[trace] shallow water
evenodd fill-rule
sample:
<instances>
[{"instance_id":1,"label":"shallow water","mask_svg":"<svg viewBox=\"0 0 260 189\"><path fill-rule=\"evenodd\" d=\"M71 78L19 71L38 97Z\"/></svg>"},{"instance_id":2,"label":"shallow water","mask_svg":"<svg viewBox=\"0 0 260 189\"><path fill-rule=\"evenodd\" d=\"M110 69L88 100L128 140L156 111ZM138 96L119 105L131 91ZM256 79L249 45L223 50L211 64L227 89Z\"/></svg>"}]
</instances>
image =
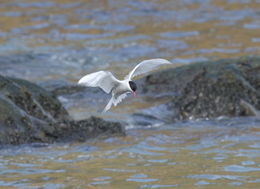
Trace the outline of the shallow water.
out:
<instances>
[{"instance_id":1,"label":"shallow water","mask_svg":"<svg viewBox=\"0 0 260 189\"><path fill-rule=\"evenodd\" d=\"M101 69L107 69L117 73L117 77L122 77L136 64L145 58L162 57L168 59L178 65L213 59L240 57L246 55L260 55L259 45L260 41L260 17L259 13L260 5L259 0L242 0L238 1L228 0L221 0L215 1L211 0L201 1L188 0L182 1L176 0L172 1L150 0L152 1L138 0L123 1L117 0L101 0L97 1L73 0L50 0L46 1L24 0L2 0L0 4L0 40L1 68L0 73L25 78L36 82L54 80L63 80L67 82L75 82L84 74ZM8 65L1 62L9 61Z\"/></svg>"},{"instance_id":2,"label":"shallow water","mask_svg":"<svg viewBox=\"0 0 260 189\"><path fill-rule=\"evenodd\" d=\"M158 57L169 59L176 66L202 61L247 56L260 55L260 13L260 0L197 0L171 1L153 0L147 1L93 0L39 0L0 0L0 74L24 78L45 86L61 86L67 83L75 83L82 75L101 69L113 71L119 78L124 76L134 65L144 59ZM125 120L128 137L90 140L84 143L60 144L36 144L0 149L0 188L17 188L21 189L38 188L54 189L63 188L174 188L259 188L260 161L259 120L252 118L241 118L183 122L167 125L168 113L163 104L169 100L167 94L156 100L150 96L143 96L140 91L137 98L129 98L108 113L102 116L108 119ZM84 92L61 96L60 99L74 119L82 119L92 115L101 116L99 112L106 104L109 97L102 93L90 93Z\"/></svg>"},{"instance_id":3,"label":"shallow water","mask_svg":"<svg viewBox=\"0 0 260 189\"><path fill-rule=\"evenodd\" d=\"M211 121L193 121L178 123L150 129L129 130L127 137L112 138L106 139L97 139L83 143L43 145L38 144L16 147L7 148L0 151L0 165L1 169L0 174L0 188L44 188L48 189L61 188L130 188L227 188L258 188L260 183L259 170L260 172L260 136L259 121L254 118L235 118L233 119L227 119Z\"/></svg>"},{"instance_id":4,"label":"shallow water","mask_svg":"<svg viewBox=\"0 0 260 189\"><path fill-rule=\"evenodd\" d=\"M144 59L159 57L168 59L174 63L173 67L194 62L224 58L234 58L244 56L260 55L260 29L259 0L243 0L239 1L227 0L217 0L198 1L188 0L183 1L139 0L124 1L116 0L102 0L96 1L74 0L50 0L46 1L24 0L16 0L11 2L7 0L2 0L0 4L0 74L27 79L42 85L60 85L66 83L74 84L84 75L101 69L113 71L118 78L122 78L139 62ZM82 119L89 115L89 109L92 115L96 115L97 110L103 109L108 99L93 101L100 106L91 106L88 98L90 94L74 99L63 97L62 101L75 119ZM115 108L111 112L133 113L137 109L153 106L152 100L144 100L147 98L138 98L132 105L122 109ZM132 104L130 99L127 104ZM139 92L138 97L143 96Z\"/></svg>"}]
</instances>

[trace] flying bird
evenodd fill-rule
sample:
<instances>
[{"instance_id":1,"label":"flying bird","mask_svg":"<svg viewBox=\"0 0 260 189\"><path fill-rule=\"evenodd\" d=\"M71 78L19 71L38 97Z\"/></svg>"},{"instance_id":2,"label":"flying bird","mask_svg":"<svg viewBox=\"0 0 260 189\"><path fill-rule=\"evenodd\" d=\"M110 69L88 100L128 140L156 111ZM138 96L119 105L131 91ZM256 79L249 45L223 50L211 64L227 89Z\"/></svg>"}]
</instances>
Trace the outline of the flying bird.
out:
<instances>
[{"instance_id":1,"label":"flying bird","mask_svg":"<svg viewBox=\"0 0 260 189\"><path fill-rule=\"evenodd\" d=\"M112 97L106 106L103 111L104 112L108 111L111 107L113 105L115 106L122 101L126 97L128 93L133 93L134 96L136 96L137 85L136 84L132 79L137 76L151 71L157 67L161 65L167 64L171 64L172 63L167 60L158 58L157 59L153 59L145 60L141 62L122 80L117 79L111 72L107 71L100 71L96 72L86 75L79 80L78 84L89 87L99 87L105 92L109 94L110 92L112 95Z\"/></svg>"}]
</instances>

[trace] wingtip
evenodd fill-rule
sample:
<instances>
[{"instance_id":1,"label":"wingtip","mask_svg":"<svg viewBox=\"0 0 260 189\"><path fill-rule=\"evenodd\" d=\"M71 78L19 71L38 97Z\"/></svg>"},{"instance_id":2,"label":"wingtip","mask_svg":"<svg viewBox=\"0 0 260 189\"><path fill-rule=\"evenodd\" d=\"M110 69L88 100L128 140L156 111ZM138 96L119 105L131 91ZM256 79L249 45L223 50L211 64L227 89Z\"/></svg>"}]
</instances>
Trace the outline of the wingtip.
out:
<instances>
[{"instance_id":1,"label":"wingtip","mask_svg":"<svg viewBox=\"0 0 260 189\"><path fill-rule=\"evenodd\" d=\"M86 85L88 83L87 80L87 76L89 75L86 75L80 79L77 83L77 84L82 85Z\"/></svg>"},{"instance_id":2,"label":"wingtip","mask_svg":"<svg viewBox=\"0 0 260 189\"><path fill-rule=\"evenodd\" d=\"M110 108L109 106L108 108L108 104L102 111L102 113L106 113Z\"/></svg>"},{"instance_id":3,"label":"wingtip","mask_svg":"<svg viewBox=\"0 0 260 189\"><path fill-rule=\"evenodd\" d=\"M162 59L163 58L159 59L166 64L172 64L172 62L168 61L170 60Z\"/></svg>"},{"instance_id":4,"label":"wingtip","mask_svg":"<svg viewBox=\"0 0 260 189\"><path fill-rule=\"evenodd\" d=\"M80 81L79 80L77 84L79 85L83 85L84 84Z\"/></svg>"},{"instance_id":5,"label":"wingtip","mask_svg":"<svg viewBox=\"0 0 260 189\"><path fill-rule=\"evenodd\" d=\"M151 59L154 60L163 64L171 64L173 63L169 61L169 60L161 58L157 58L155 59Z\"/></svg>"},{"instance_id":6,"label":"wingtip","mask_svg":"<svg viewBox=\"0 0 260 189\"><path fill-rule=\"evenodd\" d=\"M76 83L80 85L82 84L82 79L85 77L83 77Z\"/></svg>"}]
</instances>

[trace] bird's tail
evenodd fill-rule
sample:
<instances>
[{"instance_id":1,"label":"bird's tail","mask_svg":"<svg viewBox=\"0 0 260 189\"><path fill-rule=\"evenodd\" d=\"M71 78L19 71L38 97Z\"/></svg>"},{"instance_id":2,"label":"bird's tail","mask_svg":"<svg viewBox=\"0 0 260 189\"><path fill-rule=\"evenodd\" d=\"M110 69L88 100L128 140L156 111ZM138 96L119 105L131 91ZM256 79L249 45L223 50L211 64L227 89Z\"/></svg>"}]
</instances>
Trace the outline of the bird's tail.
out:
<instances>
[{"instance_id":1,"label":"bird's tail","mask_svg":"<svg viewBox=\"0 0 260 189\"><path fill-rule=\"evenodd\" d=\"M108 111L111 107L114 101L114 96L112 96L112 97L102 112L104 113L104 112Z\"/></svg>"}]
</instances>

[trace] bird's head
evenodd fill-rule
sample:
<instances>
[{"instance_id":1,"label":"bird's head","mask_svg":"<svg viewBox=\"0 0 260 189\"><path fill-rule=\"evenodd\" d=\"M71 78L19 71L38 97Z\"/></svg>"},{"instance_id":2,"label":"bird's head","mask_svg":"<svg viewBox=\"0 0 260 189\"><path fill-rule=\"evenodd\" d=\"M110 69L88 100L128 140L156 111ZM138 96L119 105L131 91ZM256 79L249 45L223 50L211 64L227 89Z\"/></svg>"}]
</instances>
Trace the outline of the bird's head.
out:
<instances>
[{"instance_id":1,"label":"bird's head","mask_svg":"<svg viewBox=\"0 0 260 189\"><path fill-rule=\"evenodd\" d=\"M134 94L135 97L136 95L137 86L135 82L131 81L129 81L129 85L131 89Z\"/></svg>"}]
</instances>

